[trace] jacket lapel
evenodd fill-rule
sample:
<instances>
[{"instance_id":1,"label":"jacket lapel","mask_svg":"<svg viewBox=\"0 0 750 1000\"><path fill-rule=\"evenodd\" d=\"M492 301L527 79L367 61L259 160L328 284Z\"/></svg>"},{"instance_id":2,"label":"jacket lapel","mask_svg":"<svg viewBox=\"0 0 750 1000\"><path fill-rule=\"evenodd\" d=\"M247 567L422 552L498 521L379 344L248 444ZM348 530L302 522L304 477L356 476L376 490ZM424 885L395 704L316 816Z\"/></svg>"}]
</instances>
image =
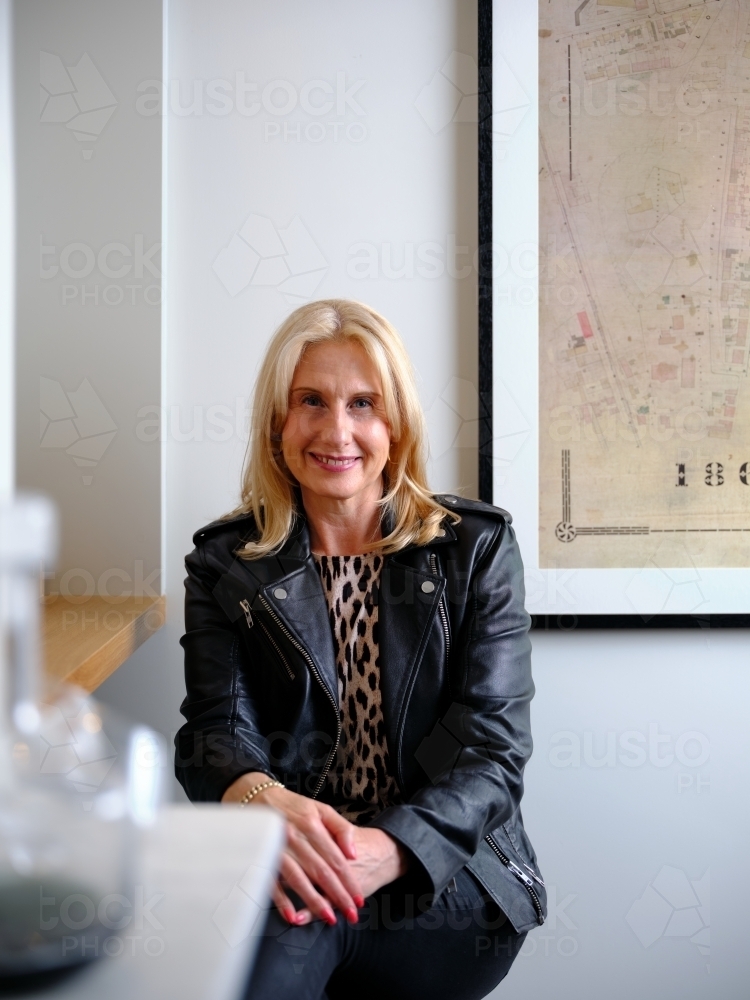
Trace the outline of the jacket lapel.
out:
<instances>
[{"instance_id":1,"label":"jacket lapel","mask_svg":"<svg viewBox=\"0 0 750 1000\"><path fill-rule=\"evenodd\" d=\"M432 575L427 568L420 570L399 559L405 552L385 558L382 574L378 608L379 641L381 661L380 680L383 715L389 749L401 771L398 756L404 719L410 693L420 665L429 633L445 583L443 578ZM425 550L412 549L409 554L422 553L419 561L426 560ZM421 585L428 581L434 585L434 590L425 592Z\"/></svg>"},{"instance_id":2,"label":"jacket lapel","mask_svg":"<svg viewBox=\"0 0 750 1000\"><path fill-rule=\"evenodd\" d=\"M297 567L290 573L259 589L268 603L297 641L311 656L321 678L327 687L337 706L339 701L335 657L327 604L318 573L311 555L302 563L297 562Z\"/></svg>"},{"instance_id":3,"label":"jacket lapel","mask_svg":"<svg viewBox=\"0 0 750 1000\"><path fill-rule=\"evenodd\" d=\"M278 553L255 560L246 560L236 557L226 573L221 577L213 591L214 595L232 621L236 621L244 612L239 602L248 600L255 611L262 606L261 596L298 644L311 656L321 679L338 705L338 687L334 652L327 605L318 574L310 552L309 534L305 518L297 517L290 537Z\"/></svg>"}]
</instances>

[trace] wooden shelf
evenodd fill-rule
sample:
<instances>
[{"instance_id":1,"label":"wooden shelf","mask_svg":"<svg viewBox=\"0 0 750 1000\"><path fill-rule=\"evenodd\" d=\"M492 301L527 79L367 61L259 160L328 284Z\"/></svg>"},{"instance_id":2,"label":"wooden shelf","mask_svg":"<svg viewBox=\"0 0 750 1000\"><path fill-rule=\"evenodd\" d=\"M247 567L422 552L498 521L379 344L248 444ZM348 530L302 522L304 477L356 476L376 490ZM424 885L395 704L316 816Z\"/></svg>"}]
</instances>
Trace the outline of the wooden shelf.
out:
<instances>
[{"instance_id":1,"label":"wooden shelf","mask_svg":"<svg viewBox=\"0 0 750 1000\"><path fill-rule=\"evenodd\" d=\"M93 597L77 601L59 597L46 599L43 609L43 654L47 681L51 685L63 681L77 685L91 692L112 674L129 656L165 623L165 598L105 598Z\"/></svg>"}]
</instances>

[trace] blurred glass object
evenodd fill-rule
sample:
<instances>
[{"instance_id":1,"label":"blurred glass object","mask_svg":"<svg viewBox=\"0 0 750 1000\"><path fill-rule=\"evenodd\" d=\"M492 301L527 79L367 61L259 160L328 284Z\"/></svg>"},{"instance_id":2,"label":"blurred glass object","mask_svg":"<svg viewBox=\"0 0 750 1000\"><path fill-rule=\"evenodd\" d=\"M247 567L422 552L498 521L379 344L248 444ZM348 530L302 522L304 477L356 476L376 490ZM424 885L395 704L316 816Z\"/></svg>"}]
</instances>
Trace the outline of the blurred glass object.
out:
<instances>
[{"instance_id":1,"label":"blurred glass object","mask_svg":"<svg viewBox=\"0 0 750 1000\"><path fill-rule=\"evenodd\" d=\"M50 500L25 496L0 507L0 986L60 973L118 951L117 935L134 919L137 828L153 824L160 801L165 749L161 737L144 727L133 727L81 689L62 685L45 704L41 700L39 573L52 567L56 550L56 516Z\"/></svg>"}]
</instances>

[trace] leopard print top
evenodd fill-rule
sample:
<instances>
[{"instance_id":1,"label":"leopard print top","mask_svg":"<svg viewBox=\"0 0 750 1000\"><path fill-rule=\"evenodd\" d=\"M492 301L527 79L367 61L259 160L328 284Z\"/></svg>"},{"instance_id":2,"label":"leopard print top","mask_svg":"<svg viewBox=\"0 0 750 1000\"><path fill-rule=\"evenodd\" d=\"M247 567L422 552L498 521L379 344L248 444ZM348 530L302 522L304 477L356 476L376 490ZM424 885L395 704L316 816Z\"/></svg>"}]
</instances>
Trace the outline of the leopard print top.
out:
<instances>
[{"instance_id":1,"label":"leopard print top","mask_svg":"<svg viewBox=\"0 0 750 1000\"><path fill-rule=\"evenodd\" d=\"M389 805L402 801L392 771L387 744L381 702L378 633L378 590L383 558L377 554L350 556L314 556L327 600L336 658L342 741L341 765L329 772L327 792L335 808L349 820L362 825Z\"/></svg>"}]
</instances>

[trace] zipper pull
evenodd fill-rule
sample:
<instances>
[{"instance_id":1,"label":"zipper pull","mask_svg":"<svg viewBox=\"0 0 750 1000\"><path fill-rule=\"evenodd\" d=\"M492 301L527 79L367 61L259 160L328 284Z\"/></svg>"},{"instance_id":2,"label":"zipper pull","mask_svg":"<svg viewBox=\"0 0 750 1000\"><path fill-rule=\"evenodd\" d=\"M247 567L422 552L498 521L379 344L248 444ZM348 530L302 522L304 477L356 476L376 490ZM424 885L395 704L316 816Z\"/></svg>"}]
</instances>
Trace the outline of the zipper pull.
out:
<instances>
[{"instance_id":1,"label":"zipper pull","mask_svg":"<svg viewBox=\"0 0 750 1000\"><path fill-rule=\"evenodd\" d=\"M244 613L247 622L248 628L252 628L254 624L254 621L249 603L246 599L239 602L240 606Z\"/></svg>"},{"instance_id":2,"label":"zipper pull","mask_svg":"<svg viewBox=\"0 0 750 1000\"><path fill-rule=\"evenodd\" d=\"M524 863L524 866L528 871L533 879L541 886L546 888L544 881L538 876L532 868Z\"/></svg>"},{"instance_id":3,"label":"zipper pull","mask_svg":"<svg viewBox=\"0 0 750 1000\"><path fill-rule=\"evenodd\" d=\"M533 883L531 878L527 875L516 865L512 862L508 862L508 869L528 888L533 888Z\"/></svg>"}]
</instances>

